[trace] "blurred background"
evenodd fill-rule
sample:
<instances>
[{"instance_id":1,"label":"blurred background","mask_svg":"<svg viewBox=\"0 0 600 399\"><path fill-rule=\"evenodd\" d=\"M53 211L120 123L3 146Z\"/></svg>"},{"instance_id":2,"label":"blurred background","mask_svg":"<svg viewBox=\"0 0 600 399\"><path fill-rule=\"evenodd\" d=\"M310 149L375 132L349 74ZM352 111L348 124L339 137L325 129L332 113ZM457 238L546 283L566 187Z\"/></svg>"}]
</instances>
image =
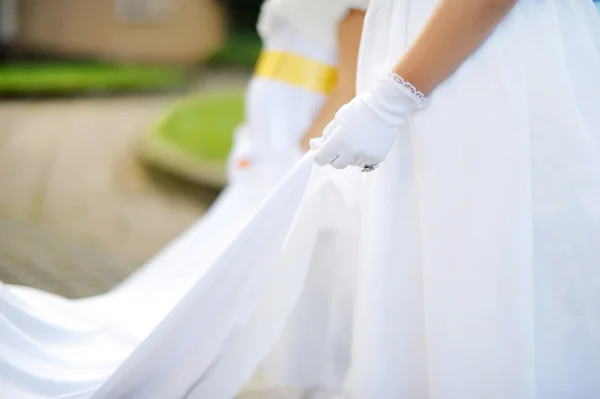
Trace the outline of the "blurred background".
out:
<instances>
[{"instance_id":1,"label":"blurred background","mask_svg":"<svg viewBox=\"0 0 600 399\"><path fill-rule=\"evenodd\" d=\"M243 90L262 46L255 27L262 0L0 0L0 281L36 287L68 297L87 296L106 291L140 265L204 213L225 183L224 163L232 142L232 130L243 118Z\"/></svg>"},{"instance_id":2,"label":"blurred background","mask_svg":"<svg viewBox=\"0 0 600 399\"><path fill-rule=\"evenodd\" d=\"M205 212L225 183L224 163L232 141L232 130L243 118L243 90L262 46L254 27L261 7L261 0L0 0L0 281L32 286L70 297L88 296L107 290L138 267Z\"/></svg>"}]
</instances>

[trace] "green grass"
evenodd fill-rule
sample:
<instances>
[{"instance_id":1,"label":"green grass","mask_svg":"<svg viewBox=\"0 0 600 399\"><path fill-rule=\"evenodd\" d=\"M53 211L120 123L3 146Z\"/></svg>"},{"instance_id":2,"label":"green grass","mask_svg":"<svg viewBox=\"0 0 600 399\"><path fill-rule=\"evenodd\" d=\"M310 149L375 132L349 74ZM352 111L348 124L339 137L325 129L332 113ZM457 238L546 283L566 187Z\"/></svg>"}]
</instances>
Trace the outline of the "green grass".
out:
<instances>
[{"instance_id":1,"label":"green grass","mask_svg":"<svg viewBox=\"0 0 600 399\"><path fill-rule=\"evenodd\" d=\"M198 95L182 100L173 107L154 129L154 134L156 138L178 148L188 155L210 161L225 161L232 145L232 132L243 121L244 111L244 93L221 93L210 95Z\"/></svg>"},{"instance_id":2,"label":"green grass","mask_svg":"<svg viewBox=\"0 0 600 399\"><path fill-rule=\"evenodd\" d=\"M73 62L17 63L0 64L0 94L22 94L26 93L47 94L58 94L75 92L100 91L151 90L168 88L182 84L185 79L184 71L172 68L113 65L95 63Z\"/></svg>"},{"instance_id":3,"label":"green grass","mask_svg":"<svg viewBox=\"0 0 600 399\"><path fill-rule=\"evenodd\" d=\"M199 95L186 98L173 106L157 124L153 126L143 138L140 147L140 159L148 165L176 175L181 178L205 185L221 188L226 184L225 163L233 142L233 131L243 120L244 93L220 93Z\"/></svg>"}]
</instances>

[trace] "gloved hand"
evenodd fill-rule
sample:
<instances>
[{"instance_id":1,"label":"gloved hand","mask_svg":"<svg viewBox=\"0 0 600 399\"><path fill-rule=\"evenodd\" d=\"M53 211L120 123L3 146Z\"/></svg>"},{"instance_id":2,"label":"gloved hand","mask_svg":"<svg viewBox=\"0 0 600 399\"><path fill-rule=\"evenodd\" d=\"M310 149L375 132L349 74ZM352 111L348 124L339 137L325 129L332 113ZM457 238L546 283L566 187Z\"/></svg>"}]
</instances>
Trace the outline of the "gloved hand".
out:
<instances>
[{"instance_id":1,"label":"gloved hand","mask_svg":"<svg viewBox=\"0 0 600 399\"><path fill-rule=\"evenodd\" d=\"M424 95L396 74L389 74L379 77L370 89L356 97L338 111L334 119L325 129L322 137L311 141L311 147L315 152L315 162L322 166L330 164L337 169L342 169L348 166L376 166L386 158L395 140L399 127L406 123L409 117L425 104L426 99Z\"/></svg>"}]
</instances>

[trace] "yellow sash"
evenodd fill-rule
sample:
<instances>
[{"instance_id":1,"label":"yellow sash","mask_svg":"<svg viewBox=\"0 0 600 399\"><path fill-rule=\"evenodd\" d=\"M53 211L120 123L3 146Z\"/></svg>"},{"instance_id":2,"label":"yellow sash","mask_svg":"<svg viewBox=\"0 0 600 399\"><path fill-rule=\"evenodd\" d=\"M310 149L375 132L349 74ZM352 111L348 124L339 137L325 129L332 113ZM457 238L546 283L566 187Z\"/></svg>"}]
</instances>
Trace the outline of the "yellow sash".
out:
<instances>
[{"instance_id":1,"label":"yellow sash","mask_svg":"<svg viewBox=\"0 0 600 399\"><path fill-rule=\"evenodd\" d=\"M263 78L271 79L292 85L310 91L326 94L330 93L334 88L337 82L337 71L335 67L321 62L290 53L274 51L263 51L260 56L255 69L255 76Z\"/></svg>"}]
</instances>

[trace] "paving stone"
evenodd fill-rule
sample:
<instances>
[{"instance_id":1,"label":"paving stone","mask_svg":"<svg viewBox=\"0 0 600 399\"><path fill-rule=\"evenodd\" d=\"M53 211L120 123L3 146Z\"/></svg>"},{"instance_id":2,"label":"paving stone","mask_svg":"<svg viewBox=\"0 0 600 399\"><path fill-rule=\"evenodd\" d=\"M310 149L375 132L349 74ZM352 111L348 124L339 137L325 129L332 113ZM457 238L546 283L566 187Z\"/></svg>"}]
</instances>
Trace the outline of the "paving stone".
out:
<instances>
[{"instance_id":1,"label":"paving stone","mask_svg":"<svg viewBox=\"0 0 600 399\"><path fill-rule=\"evenodd\" d=\"M70 298L78 298L96 295L107 291L131 273L136 268L132 264L104 251L37 225L22 221L3 218L0 222L0 281L37 288Z\"/></svg>"}]
</instances>

